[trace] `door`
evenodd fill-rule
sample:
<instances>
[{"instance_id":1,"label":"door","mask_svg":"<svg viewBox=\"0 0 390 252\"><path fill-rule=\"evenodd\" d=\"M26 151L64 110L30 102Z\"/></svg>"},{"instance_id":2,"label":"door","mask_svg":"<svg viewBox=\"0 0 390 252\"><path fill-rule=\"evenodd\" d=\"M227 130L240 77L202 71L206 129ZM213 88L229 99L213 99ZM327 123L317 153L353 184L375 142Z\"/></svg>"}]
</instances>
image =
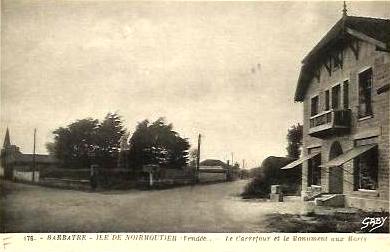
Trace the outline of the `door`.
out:
<instances>
[{"instance_id":1,"label":"door","mask_svg":"<svg viewBox=\"0 0 390 252\"><path fill-rule=\"evenodd\" d=\"M329 193L342 194L343 192L343 170L342 166L338 166L334 167L330 167L329 170ZM331 160L335 158L343 153L340 143L336 141L332 145L330 149L329 160Z\"/></svg>"}]
</instances>

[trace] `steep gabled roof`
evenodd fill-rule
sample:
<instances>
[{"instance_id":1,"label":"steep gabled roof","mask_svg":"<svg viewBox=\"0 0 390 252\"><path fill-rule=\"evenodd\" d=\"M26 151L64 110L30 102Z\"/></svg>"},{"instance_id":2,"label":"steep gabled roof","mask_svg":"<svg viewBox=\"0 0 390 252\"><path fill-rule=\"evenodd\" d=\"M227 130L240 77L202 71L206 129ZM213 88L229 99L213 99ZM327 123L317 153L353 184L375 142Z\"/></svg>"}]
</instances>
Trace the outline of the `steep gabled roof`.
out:
<instances>
[{"instance_id":1,"label":"steep gabled roof","mask_svg":"<svg viewBox=\"0 0 390 252\"><path fill-rule=\"evenodd\" d=\"M390 20L388 19L371 18L367 17L343 16L328 32L308 54L302 61L302 65L295 94L295 101L303 101L307 86L313 77L313 72L317 66L319 60L337 43L345 41L347 37L356 37L359 39L364 40L370 43L375 43L376 47L381 47L381 49L388 50L390 49Z\"/></svg>"},{"instance_id":2,"label":"steep gabled roof","mask_svg":"<svg viewBox=\"0 0 390 252\"><path fill-rule=\"evenodd\" d=\"M9 147L11 145L10 140L9 130L7 127L5 137L3 145L3 148Z\"/></svg>"},{"instance_id":3,"label":"steep gabled roof","mask_svg":"<svg viewBox=\"0 0 390 252\"><path fill-rule=\"evenodd\" d=\"M200 162L200 166L210 166L208 167L219 166L224 168L228 168L229 166L227 164L220 160L214 159L207 159Z\"/></svg>"},{"instance_id":4,"label":"steep gabled roof","mask_svg":"<svg viewBox=\"0 0 390 252\"><path fill-rule=\"evenodd\" d=\"M368 36L385 43L390 41L390 19L382 19L376 18L362 17L348 16L346 19L346 26L354 30L358 31L367 35Z\"/></svg>"}]
</instances>

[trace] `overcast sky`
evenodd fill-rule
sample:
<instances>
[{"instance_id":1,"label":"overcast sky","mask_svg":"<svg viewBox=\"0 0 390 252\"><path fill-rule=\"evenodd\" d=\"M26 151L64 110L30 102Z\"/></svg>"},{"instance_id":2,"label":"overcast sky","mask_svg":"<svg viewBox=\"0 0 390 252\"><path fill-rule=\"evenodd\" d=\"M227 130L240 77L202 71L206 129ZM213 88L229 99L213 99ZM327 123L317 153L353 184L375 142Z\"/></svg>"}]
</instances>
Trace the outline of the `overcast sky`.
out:
<instances>
[{"instance_id":1,"label":"overcast sky","mask_svg":"<svg viewBox=\"0 0 390 252\"><path fill-rule=\"evenodd\" d=\"M287 128L303 120L302 104L294 103L293 99L301 60L341 16L342 2L216 2L210 3L162 2L34 1L3 1L2 12L1 125L0 138L4 137L6 126L10 128L11 142L21 147L22 152L31 153L33 146L33 129L37 127L37 153L46 153L45 143L52 140L52 131L58 127L86 117L103 118L107 112L117 112L122 116L129 131L133 133L136 123L147 118L151 121L163 116L184 137L188 137L195 148L198 132L203 135L202 158L230 159L233 151L235 161L245 159L249 167L258 164L268 155L285 156ZM350 15L390 18L390 2L347 2Z\"/></svg>"}]
</instances>

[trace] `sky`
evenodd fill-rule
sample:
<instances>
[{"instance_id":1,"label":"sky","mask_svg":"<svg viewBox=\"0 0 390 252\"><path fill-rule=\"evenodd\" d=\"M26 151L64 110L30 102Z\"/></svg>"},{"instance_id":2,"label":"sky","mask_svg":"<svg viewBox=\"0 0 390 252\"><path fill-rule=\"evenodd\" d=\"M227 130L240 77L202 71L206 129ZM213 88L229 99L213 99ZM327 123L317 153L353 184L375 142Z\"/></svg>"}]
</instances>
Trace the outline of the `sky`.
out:
<instances>
[{"instance_id":1,"label":"sky","mask_svg":"<svg viewBox=\"0 0 390 252\"><path fill-rule=\"evenodd\" d=\"M201 159L213 158L225 161L232 158L241 163L245 159L246 169L258 165L268 156L286 156L286 131L292 124L302 123L303 111L302 104L295 103L293 99L302 59L334 24L341 18L342 2L155 2L105 1L2 1L1 24L1 112L0 137L4 140L5 128L9 127L12 144L18 145L25 154L33 151L33 130L37 129L37 153L47 153L45 144L53 139L52 130L88 116L102 120L108 112L116 112L121 115L129 132L134 132L136 124L145 119L154 120L163 116L182 137L186 137L196 149L197 135L202 133ZM390 18L390 2L354 2L347 2L348 15Z\"/></svg>"}]
</instances>

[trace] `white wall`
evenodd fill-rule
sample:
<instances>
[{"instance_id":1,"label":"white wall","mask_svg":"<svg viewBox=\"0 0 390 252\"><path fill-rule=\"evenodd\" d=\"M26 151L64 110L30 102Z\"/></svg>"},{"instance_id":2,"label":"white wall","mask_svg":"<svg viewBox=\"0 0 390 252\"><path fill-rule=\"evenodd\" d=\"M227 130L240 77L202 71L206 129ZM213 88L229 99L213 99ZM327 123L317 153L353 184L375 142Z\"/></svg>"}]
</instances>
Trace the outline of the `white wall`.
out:
<instances>
[{"instance_id":1,"label":"white wall","mask_svg":"<svg viewBox=\"0 0 390 252\"><path fill-rule=\"evenodd\" d=\"M20 171L14 170L13 173L13 178L16 180L23 181L27 181L32 182L33 180L33 172L29 171ZM38 182L39 180L39 171L35 171L34 178L34 182Z\"/></svg>"}]
</instances>

